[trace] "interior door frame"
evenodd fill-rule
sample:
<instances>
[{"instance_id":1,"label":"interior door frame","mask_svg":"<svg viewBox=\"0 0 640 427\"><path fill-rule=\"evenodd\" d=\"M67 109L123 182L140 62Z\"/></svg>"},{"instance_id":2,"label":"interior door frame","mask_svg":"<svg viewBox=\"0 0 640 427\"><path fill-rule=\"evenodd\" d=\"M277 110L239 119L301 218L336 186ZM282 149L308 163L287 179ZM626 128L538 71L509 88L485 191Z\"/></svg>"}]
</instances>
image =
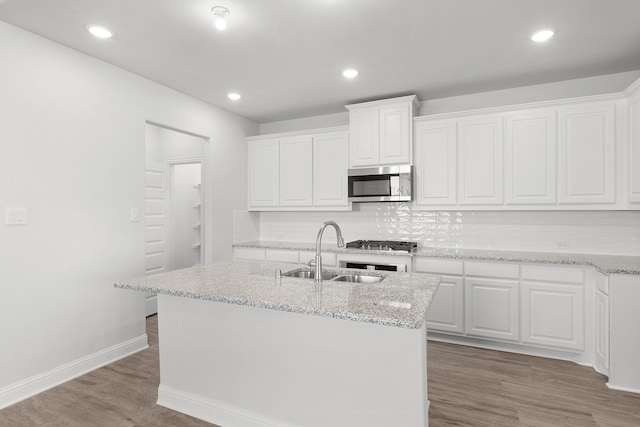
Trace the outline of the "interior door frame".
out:
<instances>
[{"instance_id":1,"label":"interior door frame","mask_svg":"<svg viewBox=\"0 0 640 427\"><path fill-rule=\"evenodd\" d=\"M208 237L206 234L207 225L212 219L207 217L206 214L210 209L213 213L213 208L210 204L214 201L209 193L213 183L209 186L209 181L212 177L211 173L212 155L211 138L207 136L175 127L151 120L145 120L145 125L149 125L191 136L199 139L203 141L202 157L195 158L185 158L184 160L191 161L195 160L201 162L201 252L201 264L206 264L209 259L209 252L213 250L213 236ZM181 162L184 159L174 159Z\"/></svg>"}]
</instances>

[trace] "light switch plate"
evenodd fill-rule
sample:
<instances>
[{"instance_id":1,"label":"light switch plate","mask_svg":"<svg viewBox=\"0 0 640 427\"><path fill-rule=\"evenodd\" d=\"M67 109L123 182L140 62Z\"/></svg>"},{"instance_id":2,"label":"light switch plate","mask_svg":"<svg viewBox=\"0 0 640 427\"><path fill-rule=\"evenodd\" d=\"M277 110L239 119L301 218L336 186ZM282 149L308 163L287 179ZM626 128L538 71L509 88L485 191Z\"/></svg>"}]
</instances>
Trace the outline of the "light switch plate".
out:
<instances>
[{"instance_id":1,"label":"light switch plate","mask_svg":"<svg viewBox=\"0 0 640 427\"><path fill-rule=\"evenodd\" d=\"M5 225L25 225L28 223L27 216L27 208L6 208L6 214Z\"/></svg>"}]
</instances>

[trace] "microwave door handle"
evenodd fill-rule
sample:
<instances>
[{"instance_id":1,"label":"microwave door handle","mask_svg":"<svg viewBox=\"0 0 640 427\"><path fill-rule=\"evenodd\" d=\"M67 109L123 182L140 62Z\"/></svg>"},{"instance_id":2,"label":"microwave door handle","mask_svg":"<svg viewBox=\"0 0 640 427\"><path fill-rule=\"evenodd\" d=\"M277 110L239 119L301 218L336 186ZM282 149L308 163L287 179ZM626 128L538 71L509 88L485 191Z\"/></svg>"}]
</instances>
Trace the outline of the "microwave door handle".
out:
<instances>
[{"instance_id":1,"label":"microwave door handle","mask_svg":"<svg viewBox=\"0 0 640 427\"><path fill-rule=\"evenodd\" d=\"M400 196L400 178L398 175L394 175L389 177L390 183L390 196Z\"/></svg>"}]
</instances>

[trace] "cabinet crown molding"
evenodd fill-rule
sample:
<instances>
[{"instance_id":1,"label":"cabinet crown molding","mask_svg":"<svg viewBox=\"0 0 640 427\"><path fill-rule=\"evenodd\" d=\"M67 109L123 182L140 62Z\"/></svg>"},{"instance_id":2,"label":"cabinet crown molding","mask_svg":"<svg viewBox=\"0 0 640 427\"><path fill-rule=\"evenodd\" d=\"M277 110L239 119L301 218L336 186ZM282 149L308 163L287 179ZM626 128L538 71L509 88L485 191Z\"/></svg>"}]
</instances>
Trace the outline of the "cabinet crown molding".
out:
<instances>
[{"instance_id":1,"label":"cabinet crown molding","mask_svg":"<svg viewBox=\"0 0 640 427\"><path fill-rule=\"evenodd\" d=\"M591 103L620 101L625 99L625 95L622 92L599 95L595 95L535 102L483 108L466 110L462 110L428 115L415 116L413 119L415 123L423 122L442 119L457 118L462 116L475 115L487 115L505 113L524 110L539 109L553 107L558 107L570 105Z\"/></svg>"},{"instance_id":2,"label":"cabinet crown molding","mask_svg":"<svg viewBox=\"0 0 640 427\"><path fill-rule=\"evenodd\" d=\"M639 78L626 88L623 93L624 93L625 97L630 98L640 97L640 78Z\"/></svg>"},{"instance_id":3,"label":"cabinet crown molding","mask_svg":"<svg viewBox=\"0 0 640 427\"><path fill-rule=\"evenodd\" d=\"M303 130L284 132L277 133L271 134L265 134L245 137L247 141L251 141L267 139L273 139L296 136L313 136L317 134L324 134L334 132L349 132L349 125L342 125L344 126L339 126L323 128L319 128L307 130Z\"/></svg>"},{"instance_id":4,"label":"cabinet crown molding","mask_svg":"<svg viewBox=\"0 0 640 427\"><path fill-rule=\"evenodd\" d=\"M361 108L368 108L372 107L385 106L397 103L406 103L411 102L417 110L420 106L420 102L416 95L411 95L407 96L392 98L383 99L372 101L345 105L346 110L351 110Z\"/></svg>"}]
</instances>

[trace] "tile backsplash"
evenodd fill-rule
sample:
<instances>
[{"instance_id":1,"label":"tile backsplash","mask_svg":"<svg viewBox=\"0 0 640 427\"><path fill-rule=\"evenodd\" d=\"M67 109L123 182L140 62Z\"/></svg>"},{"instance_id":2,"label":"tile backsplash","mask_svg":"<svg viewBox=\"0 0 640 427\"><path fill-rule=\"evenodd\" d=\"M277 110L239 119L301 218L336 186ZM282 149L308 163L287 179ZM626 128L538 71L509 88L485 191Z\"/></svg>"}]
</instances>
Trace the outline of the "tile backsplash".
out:
<instances>
[{"instance_id":1,"label":"tile backsplash","mask_svg":"<svg viewBox=\"0 0 640 427\"><path fill-rule=\"evenodd\" d=\"M349 212L235 212L235 242L262 240L314 242L319 227L323 221L332 219L340 225L346 241L359 239L408 240L416 241L420 247L462 249L516 250L624 255L640 255L640 211L429 211L413 209L410 203L373 203L359 205ZM323 241L335 242L335 233L329 229L323 237Z\"/></svg>"}]
</instances>

